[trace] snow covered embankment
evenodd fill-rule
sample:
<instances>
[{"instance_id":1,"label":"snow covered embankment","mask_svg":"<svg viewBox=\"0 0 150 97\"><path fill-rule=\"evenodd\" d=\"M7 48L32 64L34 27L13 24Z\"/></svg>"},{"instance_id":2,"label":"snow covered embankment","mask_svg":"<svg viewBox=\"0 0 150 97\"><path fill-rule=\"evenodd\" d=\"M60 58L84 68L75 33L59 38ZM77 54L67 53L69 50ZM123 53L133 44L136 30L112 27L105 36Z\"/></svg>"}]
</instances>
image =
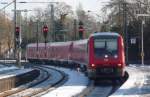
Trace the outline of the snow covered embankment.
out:
<instances>
[{"instance_id":1,"label":"snow covered embankment","mask_svg":"<svg viewBox=\"0 0 150 97\"><path fill-rule=\"evenodd\" d=\"M141 91L141 87L143 86L145 80L144 73L139 69L141 68L137 69L136 67L130 66L126 68L127 73L128 71L129 76L128 80L114 93L110 96L108 97L139 97L139 95Z\"/></svg>"}]
</instances>

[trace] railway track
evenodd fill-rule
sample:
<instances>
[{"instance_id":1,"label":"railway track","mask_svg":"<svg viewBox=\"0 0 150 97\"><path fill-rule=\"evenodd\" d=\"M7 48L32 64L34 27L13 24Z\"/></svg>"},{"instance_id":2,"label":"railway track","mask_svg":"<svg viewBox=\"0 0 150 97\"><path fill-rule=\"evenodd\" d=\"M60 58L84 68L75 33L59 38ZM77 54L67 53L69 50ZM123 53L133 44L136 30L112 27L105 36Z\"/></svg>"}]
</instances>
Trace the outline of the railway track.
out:
<instances>
[{"instance_id":1,"label":"railway track","mask_svg":"<svg viewBox=\"0 0 150 97\"><path fill-rule=\"evenodd\" d=\"M108 85L95 85L94 84L90 85L89 87L86 88L88 89L84 89L86 90L80 94L75 96L76 97L107 97L113 92L111 91L116 91L113 89L116 89L116 86Z\"/></svg>"},{"instance_id":2,"label":"railway track","mask_svg":"<svg viewBox=\"0 0 150 97\"><path fill-rule=\"evenodd\" d=\"M66 77L64 73L59 71L52 68L48 68L43 66L37 66L33 68L39 69L41 73L39 77L32 82L31 83L27 83L26 85L21 86L9 91L4 92L0 94L0 97L30 97L38 94L41 93L40 95L42 95L42 92L47 91L51 89L52 89L53 86L56 86L65 80Z\"/></svg>"},{"instance_id":3,"label":"railway track","mask_svg":"<svg viewBox=\"0 0 150 97\"><path fill-rule=\"evenodd\" d=\"M126 71L125 77L120 80L111 80L113 81L109 80L103 80L91 81L90 84L87 88L88 89L84 89L86 90L80 94L75 96L76 97L108 97L109 96L117 90L128 78L128 75Z\"/></svg>"},{"instance_id":4,"label":"railway track","mask_svg":"<svg viewBox=\"0 0 150 97\"><path fill-rule=\"evenodd\" d=\"M39 65L34 67L34 68L39 69L42 75L40 75L38 79L34 80L36 81L35 83L31 83L28 85L18 88L17 90L4 92L2 96L0 93L0 97L31 97L39 97L55 89L59 86L65 83L67 79L67 78L66 74L62 72L57 69L51 68L51 66L44 66ZM120 87L123 82L119 82L119 85L110 84L110 82L102 81L96 83L96 85L93 81L89 81L89 86L81 93L74 96L75 97L107 97L117 89ZM29 67L32 67L32 65L29 65ZM43 80L40 80L41 79ZM125 79L124 80L125 82ZM118 81L117 82L118 84Z\"/></svg>"},{"instance_id":5,"label":"railway track","mask_svg":"<svg viewBox=\"0 0 150 97\"><path fill-rule=\"evenodd\" d=\"M109 80L105 80L101 81L100 79L100 81L96 81L96 83L93 81L89 80L88 83L89 84L78 84L81 82L76 83L75 81L75 79L72 83L64 83L66 84L58 89L55 90L57 91L53 91L50 95L43 96L46 97L107 97L120 87L124 82L125 80L126 82L127 78L125 75L126 78L122 80L113 81L113 82ZM72 91L76 91L77 88L79 86L85 86L87 87L83 89L82 92L79 90L80 92L77 93L77 91L76 94L69 94L73 96L71 96L64 94L65 92L71 89L70 93ZM68 82L71 80L72 80L72 75L70 74L68 74L69 76ZM65 86L67 86L68 86L72 87L68 89L68 87L67 88L67 90L65 90ZM78 79L79 80L76 75L76 73L73 77L74 78ZM65 73L71 73L72 71L69 72L65 71ZM82 75L82 73L77 73L77 75L81 75L80 74ZM76 88L76 89L74 89L74 85ZM59 70L59 68L55 67L58 69ZM116 84L111 84L114 83ZM49 67L48 65L47 67ZM75 70L74 72L76 72ZM70 86L70 84L72 85ZM60 69L61 70L61 67Z\"/></svg>"},{"instance_id":6,"label":"railway track","mask_svg":"<svg viewBox=\"0 0 150 97\"><path fill-rule=\"evenodd\" d=\"M110 83L109 82L105 82L105 83L96 84L95 86L95 83L92 89L90 93L89 91L89 94L84 96L85 97L108 97L112 92L116 90L119 86L114 85L110 85Z\"/></svg>"}]
</instances>

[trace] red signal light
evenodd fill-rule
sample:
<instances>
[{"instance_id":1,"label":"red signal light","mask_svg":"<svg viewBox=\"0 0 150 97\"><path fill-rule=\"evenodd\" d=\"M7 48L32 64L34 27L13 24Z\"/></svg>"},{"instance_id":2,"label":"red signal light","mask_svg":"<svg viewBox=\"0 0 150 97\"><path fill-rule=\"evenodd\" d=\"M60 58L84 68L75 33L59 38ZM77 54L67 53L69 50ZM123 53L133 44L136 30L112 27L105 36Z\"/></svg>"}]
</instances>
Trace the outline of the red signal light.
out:
<instances>
[{"instance_id":1,"label":"red signal light","mask_svg":"<svg viewBox=\"0 0 150 97\"><path fill-rule=\"evenodd\" d=\"M79 28L79 32L83 32L84 30L84 29L81 25Z\"/></svg>"},{"instance_id":2,"label":"red signal light","mask_svg":"<svg viewBox=\"0 0 150 97\"><path fill-rule=\"evenodd\" d=\"M47 25L46 24L43 28L43 34L45 38L47 37L48 29Z\"/></svg>"},{"instance_id":3,"label":"red signal light","mask_svg":"<svg viewBox=\"0 0 150 97\"><path fill-rule=\"evenodd\" d=\"M20 32L20 28L18 27L16 27L16 32Z\"/></svg>"},{"instance_id":4,"label":"red signal light","mask_svg":"<svg viewBox=\"0 0 150 97\"><path fill-rule=\"evenodd\" d=\"M20 27L16 27L15 31L16 29L16 38L19 38L20 31Z\"/></svg>"},{"instance_id":5,"label":"red signal light","mask_svg":"<svg viewBox=\"0 0 150 97\"><path fill-rule=\"evenodd\" d=\"M48 28L49 27L45 26L43 28L43 33L47 33L48 32Z\"/></svg>"}]
</instances>

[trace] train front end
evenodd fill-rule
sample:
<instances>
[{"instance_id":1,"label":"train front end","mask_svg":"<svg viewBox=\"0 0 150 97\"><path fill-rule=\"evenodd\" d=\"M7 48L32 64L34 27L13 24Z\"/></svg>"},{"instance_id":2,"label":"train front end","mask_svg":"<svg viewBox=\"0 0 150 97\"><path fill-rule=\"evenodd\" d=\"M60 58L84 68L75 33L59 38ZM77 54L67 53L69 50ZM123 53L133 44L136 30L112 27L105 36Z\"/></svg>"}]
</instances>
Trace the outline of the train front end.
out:
<instances>
[{"instance_id":1,"label":"train front end","mask_svg":"<svg viewBox=\"0 0 150 97\"><path fill-rule=\"evenodd\" d=\"M119 34L115 33L105 33L100 32L102 33L98 33L91 35L90 39L89 37L88 50L88 55L89 59L88 70L88 74L89 78L116 78L124 76L125 58L124 53L124 49L123 40L121 36Z\"/></svg>"}]
</instances>

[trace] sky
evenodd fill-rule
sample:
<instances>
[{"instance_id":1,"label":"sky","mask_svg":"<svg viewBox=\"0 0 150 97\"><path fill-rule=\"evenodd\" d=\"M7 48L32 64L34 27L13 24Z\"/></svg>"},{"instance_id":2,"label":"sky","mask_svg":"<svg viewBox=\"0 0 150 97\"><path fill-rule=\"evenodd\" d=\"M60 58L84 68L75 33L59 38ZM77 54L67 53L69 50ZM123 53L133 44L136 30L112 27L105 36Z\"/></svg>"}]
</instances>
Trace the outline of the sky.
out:
<instances>
[{"instance_id":1,"label":"sky","mask_svg":"<svg viewBox=\"0 0 150 97\"><path fill-rule=\"evenodd\" d=\"M79 4L80 2L82 6L85 11L88 11L89 10L95 13L99 13L101 8L107 3L104 3L110 1L108 0L17 0L17 2L23 1L30 2L65 2L69 5L72 6L72 9L75 10ZM33 3L19 4L18 2L17 7L17 9L26 9L31 10L38 7L43 8L43 9L46 8L47 4L45 3L43 4ZM6 14L7 12L12 13L12 11L11 11L13 8L13 3L12 5L6 8ZM3 2L11 2L14 0L0 0L0 3ZM5 6L4 4L0 4L0 8L0 9L4 7Z\"/></svg>"},{"instance_id":2,"label":"sky","mask_svg":"<svg viewBox=\"0 0 150 97\"><path fill-rule=\"evenodd\" d=\"M59 1L65 2L73 7L73 9L77 9L76 8L79 4L80 2L82 5L84 10L88 10L95 11L101 10L99 9L105 4L100 2L106 2L110 0L56 0Z\"/></svg>"}]
</instances>

